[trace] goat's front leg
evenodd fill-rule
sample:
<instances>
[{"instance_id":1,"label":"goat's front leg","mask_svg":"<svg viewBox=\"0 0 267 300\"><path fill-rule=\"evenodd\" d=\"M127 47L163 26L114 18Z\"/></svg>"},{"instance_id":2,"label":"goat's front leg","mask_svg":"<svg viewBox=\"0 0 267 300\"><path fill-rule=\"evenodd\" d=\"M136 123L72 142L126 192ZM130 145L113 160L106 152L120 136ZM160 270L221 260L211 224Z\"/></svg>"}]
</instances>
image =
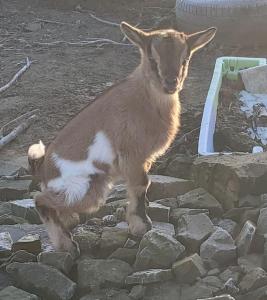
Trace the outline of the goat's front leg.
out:
<instances>
[{"instance_id":1,"label":"goat's front leg","mask_svg":"<svg viewBox=\"0 0 267 300\"><path fill-rule=\"evenodd\" d=\"M130 200L127 211L127 220L129 224L129 229L131 234L135 236L141 236L143 235L152 228L152 223L146 212L146 208L149 204L147 196L147 190L150 183L147 175L143 169L138 171L136 170L130 174L127 179L128 191L129 196Z\"/></svg>"}]
</instances>

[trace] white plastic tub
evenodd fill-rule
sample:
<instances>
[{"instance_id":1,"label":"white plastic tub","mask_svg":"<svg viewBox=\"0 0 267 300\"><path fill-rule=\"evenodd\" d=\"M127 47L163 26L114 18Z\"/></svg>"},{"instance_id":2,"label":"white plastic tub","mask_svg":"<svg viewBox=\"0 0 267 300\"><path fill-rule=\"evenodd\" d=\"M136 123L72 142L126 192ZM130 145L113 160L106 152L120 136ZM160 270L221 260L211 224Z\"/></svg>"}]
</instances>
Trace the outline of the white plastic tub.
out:
<instances>
[{"instance_id":1,"label":"white plastic tub","mask_svg":"<svg viewBox=\"0 0 267 300\"><path fill-rule=\"evenodd\" d=\"M239 70L262 65L266 65L267 63L265 58L259 58L237 57L221 57L216 60L215 68L212 79L206 100L202 119L199 140L198 147L198 151L199 155L205 156L209 155L220 154L215 152L214 151L214 145L213 138L215 129L218 103L219 93L221 86L223 77L226 76L230 80L237 80Z\"/></svg>"}]
</instances>

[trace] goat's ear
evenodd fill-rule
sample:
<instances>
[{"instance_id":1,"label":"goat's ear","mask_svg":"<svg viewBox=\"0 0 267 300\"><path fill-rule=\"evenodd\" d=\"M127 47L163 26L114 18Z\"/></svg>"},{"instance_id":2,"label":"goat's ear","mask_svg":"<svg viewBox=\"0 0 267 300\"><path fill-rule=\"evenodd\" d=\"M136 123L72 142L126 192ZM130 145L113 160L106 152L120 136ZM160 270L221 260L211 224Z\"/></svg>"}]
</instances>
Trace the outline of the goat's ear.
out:
<instances>
[{"instance_id":1,"label":"goat's ear","mask_svg":"<svg viewBox=\"0 0 267 300\"><path fill-rule=\"evenodd\" d=\"M145 47L147 35L145 32L132 26L125 22L122 22L120 25L121 30L131 42L144 49Z\"/></svg>"},{"instance_id":2,"label":"goat's ear","mask_svg":"<svg viewBox=\"0 0 267 300\"><path fill-rule=\"evenodd\" d=\"M214 37L216 33L217 29L218 28L212 27L207 29L206 30L191 34L186 36L187 43L190 49L191 53L193 53L199 49L203 47L211 41Z\"/></svg>"}]
</instances>

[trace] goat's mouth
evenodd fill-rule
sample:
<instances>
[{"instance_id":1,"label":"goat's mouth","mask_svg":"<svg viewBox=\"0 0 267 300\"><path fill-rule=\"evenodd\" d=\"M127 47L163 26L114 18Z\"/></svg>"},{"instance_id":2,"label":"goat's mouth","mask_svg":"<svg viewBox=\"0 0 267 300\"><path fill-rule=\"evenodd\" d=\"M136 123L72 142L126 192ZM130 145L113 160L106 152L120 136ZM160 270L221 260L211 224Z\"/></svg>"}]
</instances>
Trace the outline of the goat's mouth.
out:
<instances>
[{"instance_id":1,"label":"goat's mouth","mask_svg":"<svg viewBox=\"0 0 267 300\"><path fill-rule=\"evenodd\" d=\"M164 84L163 87L164 92L167 94L173 94L177 92L178 90L178 86L177 84L173 85L168 85Z\"/></svg>"},{"instance_id":2,"label":"goat's mouth","mask_svg":"<svg viewBox=\"0 0 267 300\"><path fill-rule=\"evenodd\" d=\"M174 77L175 78L167 79L167 78L162 80L162 84L164 92L168 94L173 94L177 92L179 88L179 81L178 79Z\"/></svg>"}]
</instances>

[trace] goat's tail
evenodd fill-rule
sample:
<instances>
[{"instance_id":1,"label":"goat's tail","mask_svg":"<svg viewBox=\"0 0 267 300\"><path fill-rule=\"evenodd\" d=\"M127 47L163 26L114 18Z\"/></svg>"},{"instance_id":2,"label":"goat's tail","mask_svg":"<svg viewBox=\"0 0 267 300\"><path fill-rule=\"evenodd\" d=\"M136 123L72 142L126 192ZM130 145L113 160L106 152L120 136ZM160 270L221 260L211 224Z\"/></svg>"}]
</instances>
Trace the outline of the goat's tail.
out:
<instances>
[{"instance_id":1,"label":"goat's tail","mask_svg":"<svg viewBox=\"0 0 267 300\"><path fill-rule=\"evenodd\" d=\"M42 141L40 141L38 142L40 143L31 145L28 150L28 154L29 172L34 176L38 176L40 173L40 169L43 163L45 155L45 146Z\"/></svg>"}]
</instances>

